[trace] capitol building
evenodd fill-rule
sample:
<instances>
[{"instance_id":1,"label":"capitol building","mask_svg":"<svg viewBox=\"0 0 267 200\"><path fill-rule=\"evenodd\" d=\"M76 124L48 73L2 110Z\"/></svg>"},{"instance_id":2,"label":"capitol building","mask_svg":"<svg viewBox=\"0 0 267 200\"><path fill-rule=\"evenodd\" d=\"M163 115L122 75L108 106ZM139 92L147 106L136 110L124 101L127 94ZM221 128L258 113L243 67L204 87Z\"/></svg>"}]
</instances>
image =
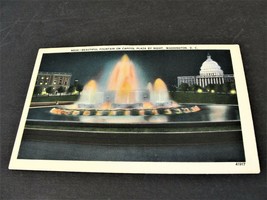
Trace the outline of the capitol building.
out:
<instances>
[{"instance_id":1,"label":"capitol building","mask_svg":"<svg viewBox=\"0 0 267 200\"><path fill-rule=\"evenodd\" d=\"M203 88L210 84L223 84L229 82L234 82L234 75L232 74L224 74L223 70L221 68L216 61L213 60L209 54L207 56L207 60L203 62L198 76L178 76L177 79L178 83L178 87L183 83L187 83L189 86L194 84L198 85Z\"/></svg>"}]
</instances>

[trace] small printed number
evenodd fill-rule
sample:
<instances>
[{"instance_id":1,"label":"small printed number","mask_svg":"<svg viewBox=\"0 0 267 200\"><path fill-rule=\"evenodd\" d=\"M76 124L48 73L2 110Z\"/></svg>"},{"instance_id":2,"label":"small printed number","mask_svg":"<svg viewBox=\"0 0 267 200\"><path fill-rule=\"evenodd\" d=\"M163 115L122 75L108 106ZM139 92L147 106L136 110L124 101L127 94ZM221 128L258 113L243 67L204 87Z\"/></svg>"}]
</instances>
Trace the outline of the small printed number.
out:
<instances>
[{"instance_id":1,"label":"small printed number","mask_svg":"<svg viewBox=\"0 0 267 200\"><path fill-rule=\"evenodd\" d=\"M236 166L245 166L245 162L238 162L237 161Z\"/></svg>"}]
</instances>

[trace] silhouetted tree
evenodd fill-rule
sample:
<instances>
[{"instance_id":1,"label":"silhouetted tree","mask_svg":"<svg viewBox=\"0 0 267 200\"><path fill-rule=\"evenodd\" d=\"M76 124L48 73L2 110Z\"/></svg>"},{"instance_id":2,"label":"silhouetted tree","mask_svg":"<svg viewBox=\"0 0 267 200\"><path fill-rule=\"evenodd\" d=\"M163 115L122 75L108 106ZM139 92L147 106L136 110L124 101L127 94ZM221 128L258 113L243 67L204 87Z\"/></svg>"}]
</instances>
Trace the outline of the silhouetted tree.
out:
<instances>
[{"instance_id":1,"label":"silhouetted tree","mask_svg":"<svg viewBox=\"0 0 267 200\"><path fill-rule=\"evenodd\" d=\"M46 88L46 91L48 94L49 97L49 94L53 94L55 90L54 89L51 85L50 87Z\"/></svg>"},{"instance_id":2,"label":"silhouetted tree","mask_svg":"<svg viewBox=\"0 0 267 200\"><path fill-rule=\"evenodd\" d=\"M222 88L223 92L227 94L227 92L228 94L231 89L231 84L228 82L227 82L223 84Z\"/></svg>"},{"instance_id":3,"label":"silhouetted tree","mask_svg":"<svg viewBox=\"0 0 267 200\"><path fill-rule=\"evenodd\" d=\"M39 86L35 86L33 94L36 95L38 95L42 93L43 89L43 87Z\"/></svg>"},{"instance_id":4,"label":"silhouetted tree","mask_svg":"<svg viewBox=\"0 0 267 200\"><path fill-rule=\"evenodd\" d=\"M195 92L195 94L197 90L201 88L199 85L194 84L190 86L189 85L189 90Z\"/></svg>"},{"instance_id":5,"label":"silhouetted tree","mask_svg":"<svg viewBox=\"0 0 267 200\"><path fill-rule=\"evenodd\" d=\"M66 88L62 86L60 86L57 90L59 94L60 92L60 95L67 90L66 89Z\"/></svg>"},{"instance_id":6,"label":"silhouetted tree","mask_svg":"<svg viewBox=\"0 0 267 200\"><path fill-rule=\"evenodd\" d=\"M80 93L83 89L83 86L81 84L77 84L76 86L76 90Z\"/></svg>"},{"instance_id":7,"label":"silhouetted tree","mask_svg":"<svg viewBox=\"0 0 267 200\"><path fill-rule=\"evenodd\" d=\"M215 85L213 84L208 84L205 88L206 91L211 92L213 90L215 90Z\"/></svg>"},{"instance_id":8,"label":"silhouetted tree","mask_svg":"<svg viewBox=\"0 0 267 200\"><path fill-rule=\"evenodd\" d=\"M231 82L230 84L230 88L232 91L232 89L236 90L235 82Z\"/></svg>"},{"instance_id":9,"label":"silhouetted tree","mask_svg":"<svg viewBox=\"0 0 267 200\"><path fill-rule=\"evenodd\" d=\"M72 93L75 92L76 89L75 86L71 85L68 89L67 91L68 93Z\"/></svg>"},{"instance_id":10,"label":"silhouetted tree","mask_svg":"<svg viewBox=\"0 0 267 200\"><path fill-rule=\"evenodd\" d=\"M217 93L221 93L223 90L223 86L220 84L216 84L214 88L214 89Z\"/></svg>"},{"instance_id":11,"label":"silhouetted tree","mask_svg":"<svg viewBox=\"0 0 267 200\"><path fill-rule=\"evenodd\" d=\"M181 83L179 86L179 91L183 91L184 92L188 90L189 89L189 85L186 83Z\"/></svg>"},{"instance_id":12,"label":"silhouetted tree","mask_svg":"<svg viewBox=\"0 0 267 200\"><path fill-rule=\"evenodd\" d=\"M167 87L171 90L170 91L174 92L178 90L178 89L177 85L169 85L169 87Z\"/></svg>"}]
</instances>

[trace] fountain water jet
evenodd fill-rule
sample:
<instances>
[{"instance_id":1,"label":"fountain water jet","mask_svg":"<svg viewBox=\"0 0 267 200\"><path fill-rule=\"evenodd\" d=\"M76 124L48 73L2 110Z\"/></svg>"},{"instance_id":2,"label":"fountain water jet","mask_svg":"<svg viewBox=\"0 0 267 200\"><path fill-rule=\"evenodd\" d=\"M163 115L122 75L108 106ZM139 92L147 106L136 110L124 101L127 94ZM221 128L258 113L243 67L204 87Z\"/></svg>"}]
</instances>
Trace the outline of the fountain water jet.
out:
<instances>
[{"instance_id":1,"label":"fountain water jet","mask_svg":"<svg viewBox=\"0 0 267 200\"><path fill-rule=\"evenodd\" d=\"M139 90L138 89L138 81L137 79L134 65L127 55L125 53L121 59L115 66L114 70L113 70L109 79L108 86L107 90L111 91L115 91L115 99L114 103L119 104L129 104L136 103L136 95L133 91Z\"/></svg>"},{"instance_id":2,"label":"fountain water jet","mask_svg":"<svg viewBox=\"0 0 267 200\"><path fill-rule=\"evenodd\" d=\"M157 78L154 83L153 92L154 93L153 98L153 102L157 103L161 103L168 102L170 101L169 97L169 93L168 92L167 87L163 80L159 78Z\"/></svg>"},{"instance_id":3,"label":"fountain water jet","mask_svg":"<svg viewBox=\"0 0 267 200\"><path fill-rule=\"evenodd\" d=\"M97 88L97 84L95 80L90 80L84 87L82 93L81 91L80 99L77 101L83 103L96 104L96 96Z\"/></svg>"},{"instance_id":4,"label":"fountain water jet","mask_svg":"<svg viewBox=\"0 0 267 200\"><path fill-rule=\"evenodd\" d=\"M98 106L98 105L103 103L103 92L99 92L97 86L97 82L94 80L89 80L85 85L80 95L79 101L75 102L75 106L76 104L78 108L84 108L82 107L92 108Z\"/></svg>"}]
</instances>

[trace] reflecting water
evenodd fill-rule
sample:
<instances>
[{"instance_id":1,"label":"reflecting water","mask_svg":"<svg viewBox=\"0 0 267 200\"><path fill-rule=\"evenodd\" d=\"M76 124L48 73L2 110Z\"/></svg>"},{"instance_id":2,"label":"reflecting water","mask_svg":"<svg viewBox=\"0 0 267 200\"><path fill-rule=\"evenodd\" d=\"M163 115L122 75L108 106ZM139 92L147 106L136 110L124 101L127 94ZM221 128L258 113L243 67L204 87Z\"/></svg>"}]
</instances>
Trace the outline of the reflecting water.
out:
<instances>
[{"instance_id":1,"label":"reflecting water","mask_svg":"<svg viewBox=\"0 0 267 200\"><path fill-rule=\"evenodd\" d=\"M219 121L240 120L238 106L226 105L212 104L214 105L198 105L201 109L201 111L193 113L187 113L176 115L160 115L138 116L130 116L132 115L122 116L74 116L54 115L49 112L52 107L42 108L30 108L27 120L39 120L58 121L73 122L96 123L157 123L180 122L185 122L189 121L194 122L209 121L214 122ZM183 106L193 106L189 105L183 104Z\"/></svg>"},{"instance_id":2,"label":"reflecting water","mask_svg":"<svg viewBox=\"0 0 267 200\"><path fill-rule=\"evenodd\" d=\"M245 161L243 147L242 143L225 143L188 145L146 146L135 146L131 145L127 146L111 145L102 145L66 143L60 143L44 141L23 141L19 155L19 159L37 159L60 160L78 160L111 161L135 161L180 162L232 162Z\"/></svg>"}]
</instances>

